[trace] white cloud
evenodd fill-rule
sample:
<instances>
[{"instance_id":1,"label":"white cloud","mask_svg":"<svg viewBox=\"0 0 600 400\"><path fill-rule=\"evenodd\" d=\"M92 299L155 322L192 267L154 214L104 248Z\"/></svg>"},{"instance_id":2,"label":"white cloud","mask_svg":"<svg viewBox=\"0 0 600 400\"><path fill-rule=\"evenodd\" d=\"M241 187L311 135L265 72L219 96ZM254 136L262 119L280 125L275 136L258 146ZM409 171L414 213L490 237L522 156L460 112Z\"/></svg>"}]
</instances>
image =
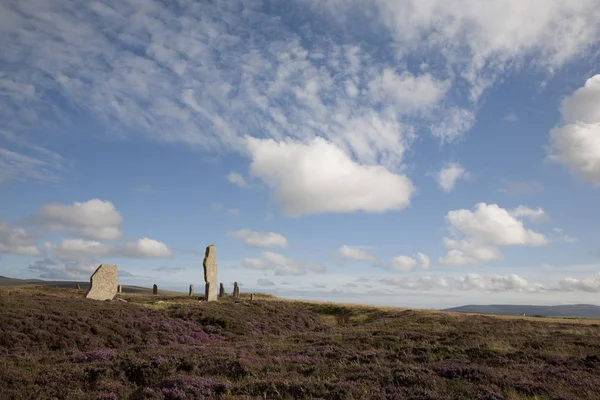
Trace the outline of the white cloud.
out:
<instances>
[{"instance_id":1,"label":"white cloud","mask_svg":"<svg viewBox=\"0 0 600 400\"><path fill-rule=\"evenodd\" d=\"M326 271L326 269L324 265L313 263L308 263L304 261L291 258L278 253L266 251L261 254L260 258L243 258L242 265L248 268L260 270L274 270L274 276L297 276L306 275L307 271L318 273L322 273Z\"/></svg>"},{"instance_id":2,"label":"white cloud","mask_svg":"<svg viewBox=\"0 0 600 400\"><path fill-rule=\"evenodd\" d=\"M162 258L171 256L172 252L164 243L148 238L144 238L136 241L132 241L124 244L107 244L102 242L79 239L64 239L57 245L49 243L45 243L44 248L51 252L57 257L63 259L89 260L90 258L101 257L119 257L142 258Z\"/></svg>"},{"instance_id":3,"label":"white cloud","mask_svg":"<svg viewBox=\"0 0 600 400\"><path fill-rule=\"evenodd\" d=\"M21 152L13 151L0 147L0 184L9 180L17 180L21 181L28 180L34 180L44 182L55 182L59 180L59 173L63 170L62 163L62 159L58 154L49 152L33 154L28 155Z\"/></svg>"},{"instance_id":4,"label":"white cloud","mask_svg":"<svg viewBox=\"0 0 600 400\"><path fill-rule=\"evenodd\" d=\"M365 250L355 247L348 246L343 244L338 250L337 255L342 258L351 260L372 261L377 261L377 257Z\"/></svg>"},{"instance_id":5,"label":"white cloud","mask_svg":"<svg viewBox=\"0 0 600 400\"><path fill-rule=\"evenodd\" d=\"M429 256L428 256L425 254L421 253L417 253L417 257L423 269L429 269L431 264Z\"/></svg>"},{"instance_id":6,"label":"white cloud","mask_svg":"<svg viewBox=\"0 0 600 400\"><path fill-rule=\"evenodd\" d=\"M393 104L400 109L400 112L410 112L428 108L438 103L445 95L450 86L450 82L437 80L429 74L424 74L419 76L415 76L409 73L404 73L400 75L396 74L393 70L386 68L368 84L369 90L375 100L385 105Z\"/></svg>"},{"instance_id":7,"label":"white cloud","mask_svg":"<svg viewBox=\"0 0 600 400\"><path fill-rule=\"evenodd\" d=\"M443 142L451 142L455 141L461 137L472 128L475 122L475 112L463 108L453 107L451 109L445 110L438 122L432 125L431 131L433 135L439 138Z\"/></svg>"},{"instance_id":8,"label":"white cloud","mask_svg":"<svg viewBox=\"0 0 600 400\"><path fill-rule=\"evenodd\" d=\"M40 255L41 254L38 248L36 247L33 235L30 234L21 228L14 228L0 218L0 254L14 254L32 256Z\"/></svg>"},{"instance_id":9,"label":"white cloud","mask_svg":"<svg viewBox=\"0 0 600 400\"><path fill-rule=\"evenodd\" d=\"M302 262L295 260L277 253L269 252L265 252L260 256L266 261L275 267L275 276L297 276L306 274L306 270Z\"/></svg>"},{"instance_id":10,"label":"white cloud","mask_svg":"<svg viewBox=\"0 0 600 400\"><path fill-rule=\"evenodd\" d=\"M498 246L517 245L541 245L547 243L544 235L524 227L523 222L514 217L506 210L495 204L478 203L475 207L475 211L463 209L450 211L447 215L447 219L453 229L464 234L490 244Z\"/></svg>"},{"instance_id":11,"label":"white cloud","mask_svg":"<svg viewBox=\"0 0 600 400\"><path fill-rule=\"evenodd\" d=\"M94 199L84 202L76 202L72 205L50 204L43 207L38 211L35 217L36 221L49 226L53 229L63 230L64 229L73 234L82 236L86 238L100 240L112 240L121 238L121 231L122 217L111 202L98 199Z\"/></svg>"},{"instance_id":12,"label":"white cloud","mask_svg":"<svg viewBox=\"0 0 600 400\"><path fill-rule=\"evenodd\" d=\"M409 272L413 270L417 264L417 261L411 257L407 256L397 256L392 259L392 269L396 271L403 272Z\"/></svg>"},{"instance_id":13,"label":"white cloud","mask_svg":"<svg viewBox=\"0 0 600 400\"><path fill-rule=\"evenodd\" d=\"M520 292L539 292L544 290L543 285L528 282L526 279L515 274L505 275L484 276L479 274L469 274L461 277L448 276L424 276L412 278L405 277L395 278L384 278L379 281L383 284L409 290L415 290L428 291L432 290L461 291L469 291L474 290L488 292L503 292L507 291Z\"/></svg>"},{"instance_id":14,"label":"white cloud","mask_svg":"<svg viewBox=\"0 0 600 400\"><path fill-rule=\"evenodd\" d=\"M584 86L575 91L572 96L565 98L562 103L561 112L564 124L553 128L550 132L549 155L550 159L564 165L574 174L591 183L595 186L600 186L600 73L587 80Z\"/></svg>"},{"instance_id":15,"label":"white cloud","mask_svg":"<svg viewBox=\"0 0 600 400\"><path fill-rule=\"evenodd\" d=\"M243 188L248 187L248 184L242 175L238 173L232 172L230 172L227 176L227 180L231 183Z\"/></svg>"},{"instance_id":16,"label":"white cloud","mask_svg":"<svg viewBox=\"0 0 600 400\"><path fill-rule=\"evenodd\" d=\"M1 62L16 66L0 77L0 119L21 132L34 125L68 125L71 109L84 110L117 135L142 137L159 142L184 143L203 149L244 151L243 135L250 131L280 141L286 136L305 141L319 135L342 148L362 163L380 163L388 168L398 166L411 141L407 137L421 126L432 126L432 132L446 142L458 138L473 125L476 99L499 77L518 69L535 67L550 72L583 55L598 37L599 13L596 0L565 1L561 0L508 0L484 6L476 0L389 1L302 0L267 10L260 4L231 0L225 8L221 2L196 2L182 0L176 8L156 0L107 0L103 2L30 0L0 6L2 47ZM296 30L285 21L292 6L296 15L305 22L304 29ZM330 16L314 10L313 6L332 11ZM347 31L342 42L334 32ZM319 40L313 40L315 28L319 28ZM411 68L406 60L415 60L418 66ZM406 114L427 108L428 113ZM59 95L64 102L53 101Z\"/></svg>"},{"instance_id":17,"label":"white cloud","mask_svg":"<svg viewBox=\"0 0 600 400\"><path fill-rule=\"evenodd\" d=\"M146 237L147 238L140 239L136 241L127 243L122 249L122 254L125 256L135 258L156 258L169 257L172 253L170 249L163 243Z\"/></svg>"},{"instance_id":18,"label":"white cloud","mask_svg":"<svg viewBox=\"0 0 600 400\"><path fill-rule=\"evenodd\" d=\"M277 142L273 140L264 140L248 138L248 149L252 158L251 169L252 174L258 177L274 190L274 199L288 216L297 216L321 213L362 211L380 213L390 210L398 210L407 207L415 187L406 176L394 174L381 166L371 166L358 164L336 146L321 138L315 138L307 144L294 141Z\"/></svg>"},{"instance_id":19,"label":"white cloud","mask_svg":"<svg viewBox=\"0 0 600 400\"><path fill-rule=\"evenodd\" d=\"M242 264L246 267L254 269L270 269L275 267L271 264L270 264L259 258L244 258L242 262Z\"/></svg>"},{"instance_id":20,"label":"white cloud","mask_svg":"<svg viewBox=\"0 0 600 400\"><path fill-rule=\"evenodd\" d=\"M478 203L473 211L464 209L449 211L446 218L450 226L450 231L456 236L463 236L463 239L444 238L444 243L448 253L443 257L439 259L440 264L451 265L464 265L488 262L503 257L498 247L505 246L532 246L543 245L547 243L546 237L542 234L526 228L521 220L504 209L495 204ZM521 211L527 209L521 207Z\"/></svg>"},{"instance_id":21,"label":"white cloud","mask_svg":"<svg viewBox=\"0 0 600 400\"><path fill-rule=\"evenodd\" d=\"M532 209L528 207L520 205L514 210L509 213L516 218L519 218L523 217L528 219L534 222L544 222L548 221L548 216L542 208Z\"/></svg>"},{"instance_id":22,"label":"white cloud","mask_svg":"<svg viewBox=\"0 0 600 400\"><path fill-rule=\"evenodd\" d=\"M436 175L435 177L441 189L446 192L451 192L454 188L457 181L461 179L465 179L469 177L468 172L458 163L447 163Z\"/></svg>"},{"instance_id":23,"label":"white cloud","mask_svg":"<svg viewBox=\"0 0 600 400\"><path fill-rule=\"evenodd\" d=\"M244 229L228 233L232 237L242 239L246 246L257 248L276 247L288 247L288 241L284 236L278 233L270 232L262 232L252 231L248 229Z\"/></svg>"},{"instance_id":24,"label":"white cloud","mask_svg":"<svg viewBox=\"0 0 600 400\"><path fill-rule=\"evenodd\" d=\"M559 281L556 290L566 292L579 292L600 293L600 272L595 275L590 277L582 278L565 278Z\"/></svg>"}]
</instances>

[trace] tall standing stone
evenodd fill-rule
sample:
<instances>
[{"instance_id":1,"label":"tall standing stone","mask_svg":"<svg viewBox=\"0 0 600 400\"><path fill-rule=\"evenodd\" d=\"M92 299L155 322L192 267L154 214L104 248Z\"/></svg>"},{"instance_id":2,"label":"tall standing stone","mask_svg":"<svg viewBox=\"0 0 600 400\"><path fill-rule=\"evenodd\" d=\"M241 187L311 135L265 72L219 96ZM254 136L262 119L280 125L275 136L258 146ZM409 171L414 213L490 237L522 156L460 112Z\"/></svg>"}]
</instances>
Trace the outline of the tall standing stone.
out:
<instances>
[{"instance_id":1,"label":"tall standing stone","mask_svg":"<svg viewBox=\"0 0 600 400\"><path fill-rule=\"evenodd\" d=\"M122 293L122 285L118 285L117 288L117 293L120 293L118 294Z\"/></svg>"},{"instance_id":2,"label":"tall standing stone","mask_svg":"<svg viewBox=\"0 0 600 400\"><path fill-rule=\"evenodd\" d=\"M234 282L233 296L234 298L238 298L239 296L239 287L237 282Z\"/></svg>"},{"instance_id":3,"label":"tall standing stone","mask_svg":"<svg viewBox=\"0 0 600 400\"><path fill-rule=\"evenodd\" d=\"M215 245L209 245L206 249L204 258L203 263L205 284L205 297L206 301L217 301L217 274L216 253L216 249Z\"/></svg>"},{"instance_id":4,"label":"tall standing stone","mask_svg":"<svg viewBox=\"0 0 600 400\"><path fill-rule=\"evenodd\" d=\"M219 298L221 298L225 297L225 289L223 283L220 283L219 292Z\"/></svg>"},{"instance_id":5,"label":"tall standing stone","mask_svg":"<svg viewBox=\"0 0 600 400\"><path fill-rule=\"evenodd\" d=\"M189 296L192 296L194 292L194 288L193 284L190 284L189 289Z\"/></svg>"},{"instance_id":6,"label":"tall standing stone","mask_svg":"<svg viewBox=\"0 0 600 400\"><path fill-rule=\"evenodd\" d=\"M85 297L90 299L99 300L112 300L117 292L117 266L109 264L101 264L91 276L90 279L90 288L87 292Z\"/></svg>"},{"instance_id":7,"label":"tall standing stone","mask_svg":"<svg viewBox=\"0 0 600 400\"><path fill-rule=\"evenodd\" d=\"M153 295L157 295L158 293L158 289L157 284L154 284L153 287Z\"/></svg>"}]
</instances>

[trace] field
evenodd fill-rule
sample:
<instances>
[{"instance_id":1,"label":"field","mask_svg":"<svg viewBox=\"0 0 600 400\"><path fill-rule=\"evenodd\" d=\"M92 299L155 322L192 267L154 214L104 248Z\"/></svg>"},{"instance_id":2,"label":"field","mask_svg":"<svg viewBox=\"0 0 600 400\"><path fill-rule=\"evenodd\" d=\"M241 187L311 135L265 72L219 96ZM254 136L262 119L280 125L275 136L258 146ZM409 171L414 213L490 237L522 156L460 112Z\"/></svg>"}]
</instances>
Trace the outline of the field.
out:
<instances>
[{"instance_id":1,"label":"field","mask_svg":"<svg viewBox=\"0 0 600 400\"><path fill-rule=\"evenodd\" d=\"M198 302L196 298L125 293L121 297L127 301L100 302L84 299L81 290L48 287L0 287L0 398L5 399L418 399L600 399L600 321L502 317L428 311L285 301L260 296L256 301L226 299L219 303Z\"/></svg>"}]
</instances>

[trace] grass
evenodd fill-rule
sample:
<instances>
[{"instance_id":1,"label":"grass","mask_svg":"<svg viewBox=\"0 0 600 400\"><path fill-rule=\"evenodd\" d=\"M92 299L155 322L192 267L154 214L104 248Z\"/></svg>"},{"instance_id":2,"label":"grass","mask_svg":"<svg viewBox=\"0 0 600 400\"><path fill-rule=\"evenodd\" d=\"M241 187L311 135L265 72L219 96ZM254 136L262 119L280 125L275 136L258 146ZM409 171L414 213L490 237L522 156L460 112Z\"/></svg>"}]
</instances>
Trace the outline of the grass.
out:
<instances>
[{"instance_id":1,"label":"grass","mask_svg":"<svg viewBox=\"0 0 600 400\"><path fill-rule=\"evenodd\" d=\"M3 399L258 399L472 399L487 400L510 399L600 399L600 326L597 321L490 316L312 302L282 301L266 295L250 302L248 295L238 299L228 297L217 303L200 302L197 297L123 293L121 297L128 302L101 302L83 299L83 292L72 289L0 288L0 382Z\"/></svg>"}]
</instances>

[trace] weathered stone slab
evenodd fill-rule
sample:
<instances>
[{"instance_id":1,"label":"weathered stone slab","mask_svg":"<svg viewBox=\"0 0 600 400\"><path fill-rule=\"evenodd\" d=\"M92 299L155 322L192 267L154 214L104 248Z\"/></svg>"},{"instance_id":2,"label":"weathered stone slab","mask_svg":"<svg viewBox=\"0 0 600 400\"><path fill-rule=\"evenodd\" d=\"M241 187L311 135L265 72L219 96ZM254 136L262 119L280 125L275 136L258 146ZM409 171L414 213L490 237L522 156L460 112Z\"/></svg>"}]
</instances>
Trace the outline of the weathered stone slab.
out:
<instances>
[{"instance_id":1,"label":"weathered stone slab","mask_svg":"<svg viewBox=\"0 0 600 400\"><path fill-rule=\"evenodd\" d=\"M117 288L117 293L122 293L122 285L118 285Z\"/></svg>"},{"instance_id":2,"label":"weathered stone slab","mask_svg":"<svg viewBox=\"0 0 600 400\"><path fill-rule=\"evenodd\" d=\"M158 293L158 289L157 284L154 284L153 287L153 295L157 295Z\"/></svg>"},{"instance_id":3,"label":"weathered stone slab","mask_svg":"<svg viewBox=\"0 0 600 400\"><path fill-rule=\"evenodd\" d=\"M220 283L219 292L219 298L221 298L225 297L225 289L223 283Z\"/></svg>"},{"instance_id":4,"label":"weathered stone slab","mask_svg":"<svg viewBox=\"0 0 600 400\"><path fill-rule=\"evenodd\" d=\"M204 274L205 284L206 282L205 291L205 297L206 301L217 301L217 274L216 251L216 245L210 245L206 247L205 256L203 262Z\"/></svg>"},{"instance_id":5,"label":"weathered stone slab","mask_svg":"<svg viewBox=\"0 0 600 400\"><path fill-rule=\"evenodd\" d=\"M101 264L91 276L90 279L90 288L84 297L96 300L112 300L117 292L117 266L109 264Z\"/></svg>"},{"instance_id":6,"label":"weathered stone slab","mask_svg":"<svg viewBox=\"0 0 600 400\"><path fill-rule=\"evenodd\" d=\"M194 288L193 284L190 284L189 289L189 296L192 296L194 293Z\"/></svg>"}]
</instances>

